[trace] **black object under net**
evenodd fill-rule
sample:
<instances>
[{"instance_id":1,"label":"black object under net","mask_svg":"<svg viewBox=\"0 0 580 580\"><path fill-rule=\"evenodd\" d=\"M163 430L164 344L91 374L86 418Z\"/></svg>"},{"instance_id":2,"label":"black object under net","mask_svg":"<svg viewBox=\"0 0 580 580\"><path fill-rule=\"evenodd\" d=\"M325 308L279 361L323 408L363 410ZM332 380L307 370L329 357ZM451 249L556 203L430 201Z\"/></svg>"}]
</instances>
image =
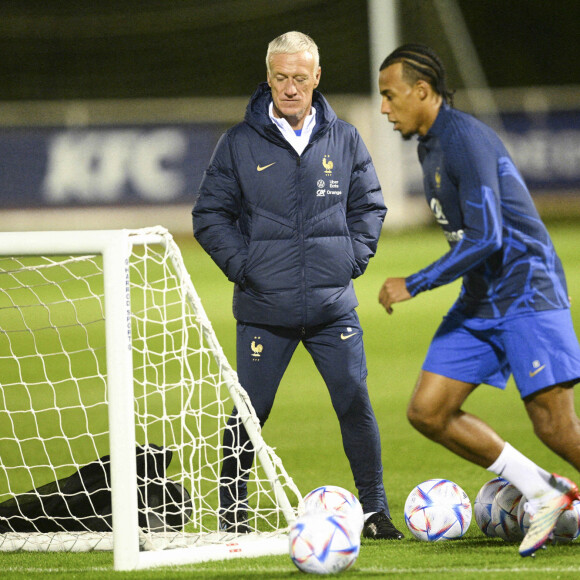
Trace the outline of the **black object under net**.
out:
<instances>
[{"instance_id":1,"label":"black object under net","mask_svg":"<svg viewBox=\"0 0 580 580\"><path fill-rule=\"evenodd\" d=\"M83 531L102 532L112 531L112 510L110 460L108 454L82 467L74 474L13 497L0 504L0 533L13 532L79 532ZM185 487L167 477L167 471L172 459L172 451L153 444L137 446L136 450L139 526L146 531L177 531L182 529L192 516L192 504L190 494Z\"/></svg>"}]
</instances>

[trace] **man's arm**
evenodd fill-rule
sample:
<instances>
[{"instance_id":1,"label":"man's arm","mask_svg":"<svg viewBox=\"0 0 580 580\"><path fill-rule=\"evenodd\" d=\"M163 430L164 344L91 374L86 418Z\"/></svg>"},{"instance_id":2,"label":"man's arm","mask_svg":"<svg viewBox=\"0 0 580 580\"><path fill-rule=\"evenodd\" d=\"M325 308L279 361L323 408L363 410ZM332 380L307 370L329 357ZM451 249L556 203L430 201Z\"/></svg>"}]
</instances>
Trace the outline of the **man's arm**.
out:
<instances>
[{"instance_id":1,"label":"man's arm","mask_svg":"<svg viewBox=\"0 0 580 580\"><path fill-rule=\"evenodd\" d=\"M356 133L356 146L347 205L347 225L350 233L356 264L356 270L353 277L357 277L363 274L371 257L375 254L387 209L385 205L380 184L373 164L370 155L357 131Z\"/></svg>"},{"instance_id":2,"label":"man's arm","mask_svg":"<svg viewBox=\"0 0 580 580\"><path fill-rule=\"evenodd\" d=\"M407 277L406 284L409 292L413 297L420 292L447 284L468 273L501 248L503 221L500 202L500 187L498 173L498 155L493 144L475 128L468 126L456 130L451 139L441 143L445 156L445 168L454 184L455 203L460 205L462 220L454 229L462 229L461 239L453 243L449 251L438 260L411 276Z\"/></svg>"},{"instance_id":3,"label":"man's arm","mask_svg":"<svg viewBox=\"0 0 580 580\"><path fill-rule=\"evenodd\" d=\"M464 203L464 220L463 237L452 246L450 250L439 259L406 279L407 288L410 294L414 296L423 291L432 289L452 282L476 267L492 254L501 248L502 242L502 221L499 209L499 204L494 191L487 187L482 187L478 201L468 200Z\"/></svg>"},{"instance_id":4,"label":"man's arm","mask_svg":"<svg viewBox=\"0 0 580 580\"><path fill-rule=\"evenodd\" d=\"M409 299L412 297L407 289L405 278L387 278L380 290L379 297L379 301L384 307L388 314L392 314L393 312L392 305Z\"/></svg>"},{"instance_id":5,"label":"man's arm","mask_svg":"<svg viewBox=\"0 0 580 580\"><path fill-rule=\"evenodd\" d=\"M387 279L380 291L379 300L388 313L392 313L392 304L409 299L424 291L450 283L475 268L502 247L502 220L500 204L499 184L497 174L497 160L493 151L483 151L474 143L464 142L460 148L456 146L455 151L461 151L457 155L452 151L447 157L447 164L457 184L457 203L461 205L461 211L463 218L461 239L453 244L449 251L430 265L405 278L393 278Z\"/></svg>"},{"instance_id":6,"label":"man's arm","mask_svg":"<svg viewBox=\"0 0 580 580\"><path fill-rule=\"evenodd\" d=\"M241 192L235 174L227 132L219 141L201 183L198 197L192 212L194 234L195 238L221 269L230 281L242 284L247 254L247 245L236 223L241 212Z\"/></svg>"}]
</instances>

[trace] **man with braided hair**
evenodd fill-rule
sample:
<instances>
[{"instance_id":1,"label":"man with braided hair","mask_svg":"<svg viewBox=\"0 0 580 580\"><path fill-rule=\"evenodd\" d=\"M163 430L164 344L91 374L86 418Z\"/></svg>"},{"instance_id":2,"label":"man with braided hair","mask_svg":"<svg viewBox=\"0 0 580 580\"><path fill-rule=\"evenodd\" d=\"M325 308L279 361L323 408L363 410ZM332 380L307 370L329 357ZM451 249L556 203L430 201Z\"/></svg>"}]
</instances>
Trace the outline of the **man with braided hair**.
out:
<instances>
[{"instance_id":1,"label":"man with braided hair","mask_svg":"<svg viewBox=\"0 0 580 580\"><path fill-rule=\"evenodd\" d=\"M458 299L443 320L432 341L407 411L411 424L430 439L513 483L525 495L532 523L519 549L521 556L531 555L547 541L561 512L579 497L577 487L571 480L546 472L503 440L489 425L460 407L481 382L503 389L512 373L536 434L549 448L580 470L580 422L574 408L573 385L580 381L580 347L573 328L565 277L560 261L523 180L501 140L492 129L471 116L452 108L452 94L447 88L444 66L435 52L423 45L410 44L399 47L380 66L379 87L382 98L381 111L406 140L418 135L418 152L423 172L426 198L450 245L449 251L436 261L408 277L387 278L380 290L379 301L391 315L393 305L462 277L464 282Z\"/></svg>"}]
</instances>

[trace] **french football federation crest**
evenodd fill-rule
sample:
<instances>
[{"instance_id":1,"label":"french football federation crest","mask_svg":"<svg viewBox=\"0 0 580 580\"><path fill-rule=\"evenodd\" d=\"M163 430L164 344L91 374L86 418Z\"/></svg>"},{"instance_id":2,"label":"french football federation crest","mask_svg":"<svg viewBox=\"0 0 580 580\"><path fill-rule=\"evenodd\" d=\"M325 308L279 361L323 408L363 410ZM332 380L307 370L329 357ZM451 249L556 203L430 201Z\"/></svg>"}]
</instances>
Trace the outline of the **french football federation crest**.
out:
<instances>
[{"instance_id":1,"label":"french football federation crest","mask_svg":"<svg viewBox=\"0 0 580 580\"><path fill-rule=\"evenodd\" d=\"M440 167L438 167L435 172L435 183L436 189L440 189L441 185L441 174L439 168Z\"/></svg>"},{"instance_id":2,"label":"french football federation crest","mask_svg":"<svg viewBox=\"0 0 580 580\"><path fill-rule=\"evenodd\" d=\"M333 164L334 166L333 161L329 160L329 155L325 155L323 158L322 163L325 169L325 174L330 175L332 174Z\"/></svg>"},{"instance_id":3,"label":"french football federation crest","mask_svg":"<svg viewBox=\"0 0 580 580\"><path fill-rule=\"evenodd\" d=\"M263 350L263 345L255 341L260 339L260 337L254 337L254 339L251 343L252 357L254 357L259 359Z\"/></svg>"}]
</instances>

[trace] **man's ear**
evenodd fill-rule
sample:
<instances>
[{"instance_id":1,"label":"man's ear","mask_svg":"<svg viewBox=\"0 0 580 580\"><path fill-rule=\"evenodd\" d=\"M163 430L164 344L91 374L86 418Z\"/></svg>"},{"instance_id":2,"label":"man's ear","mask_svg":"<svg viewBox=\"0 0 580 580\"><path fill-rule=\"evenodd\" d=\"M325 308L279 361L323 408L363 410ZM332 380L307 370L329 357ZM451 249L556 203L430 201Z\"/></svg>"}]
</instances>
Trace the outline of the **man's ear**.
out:
<instances>
[{"instance_id":1,"label":"man's ear","mask_svg":"<svg viewBox=\"0 0 580 580\"><path fill-rule=\"evenodd\" d=\"M420 99L423 100L428 96L431 88L427 82L423 80L419 80L418 82L417 80L416 87L417 93Z\"/></svg>"},{"instance_id":2,"label":"man's ear","mask_svg":"<svg viewBox=\"0 0 580 580\"><path fill-rule=\"evenodd\" d=\"M317 72L315 76L314 88L316 88L318 85L320 81L321 75L321 68L319 65Z\"/></svg>"}]
</instances>

